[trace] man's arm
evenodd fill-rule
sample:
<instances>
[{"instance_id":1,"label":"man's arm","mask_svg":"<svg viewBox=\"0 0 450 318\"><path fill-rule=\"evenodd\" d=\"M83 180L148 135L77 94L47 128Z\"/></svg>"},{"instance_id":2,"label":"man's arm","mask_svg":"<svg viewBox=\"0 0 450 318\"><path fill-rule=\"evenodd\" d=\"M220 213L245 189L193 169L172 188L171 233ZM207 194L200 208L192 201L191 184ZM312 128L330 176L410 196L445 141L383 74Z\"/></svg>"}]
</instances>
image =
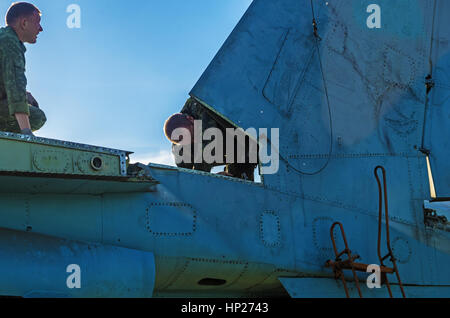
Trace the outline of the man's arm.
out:
<instances>
[{"instance_id":1,"label":"man's arm","mask_svg":"<svg viewBox=\"0 0 450 318\"><path fill-rule=\"evenodd\" d=\"M15 116L21 130L27 129L31 129L29 118L29 109L26 90L27 82L25 75L25 63L23 53L12 43L7 42L2 44L2 75L1 73L5 87L10 115Z\"/></svg>"}]
</instances>

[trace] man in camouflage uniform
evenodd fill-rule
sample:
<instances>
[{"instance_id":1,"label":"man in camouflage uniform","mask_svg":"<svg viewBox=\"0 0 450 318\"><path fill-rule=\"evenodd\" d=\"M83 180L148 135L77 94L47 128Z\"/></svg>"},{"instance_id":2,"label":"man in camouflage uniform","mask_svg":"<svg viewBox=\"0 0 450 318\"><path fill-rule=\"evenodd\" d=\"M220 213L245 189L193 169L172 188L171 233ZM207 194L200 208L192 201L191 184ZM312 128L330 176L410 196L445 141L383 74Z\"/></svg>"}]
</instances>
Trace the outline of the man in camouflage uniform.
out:
<instances>
[{"instance_id":1,"label":"man in camouflage uniform","mask_svg":"<svg viewBox=\"0 0 450 318\"><path fill-rule=\"evenodd\" d=\"M215 166L226 165L225 171L221 174L238 178L254 181L254 171L257 165L256 163L249 163L247 155L245 163L238 163L235 157L233 163L227 164L226 153L226 140L223 141L223 151L224 157L222 163L209 163L203 162L199 163L195 163L195 156L193 138L194 134L193 127L194 120L202 120L202 133L211 128L216 128L220 130L224 138L227 139L226 128L235 128L222 118L204 106L194 98L189 98L182 110L180 114L176 114L172 116L166 121L165 128L166 137L173 142L172 147L172 152L175 157L183 155L182 151L183 145L171 139L171 134L175 128L186 128L190 131L192 139L190 142L191 148L191 159L189 163L177 163L177 167L208 172ZM246 139L246 149L249 150L248 136ZM234 153L237 154L237 143L235 138L235 148ZM169 130L167 126L172 126Z\"/></svg>"},{"instance_id":2,"label":"man in camouflage uniform","mask_svg":"<svg viewBox=\"0 0 450 318\"><path fill-rule=\"evenodd\" d=\"M26 49L23 43L36 43L38 34L43 31L40 22L40 10L31 4L22 2L12 4L6 15L6 27L0 29L0 131L5 131L33 135L32 131L38 130L45 124L46 120L45 114L39 107L39 105L30 93L26 91L27 81L25 74L25 55Z\"/></svg>"}]
</instances>

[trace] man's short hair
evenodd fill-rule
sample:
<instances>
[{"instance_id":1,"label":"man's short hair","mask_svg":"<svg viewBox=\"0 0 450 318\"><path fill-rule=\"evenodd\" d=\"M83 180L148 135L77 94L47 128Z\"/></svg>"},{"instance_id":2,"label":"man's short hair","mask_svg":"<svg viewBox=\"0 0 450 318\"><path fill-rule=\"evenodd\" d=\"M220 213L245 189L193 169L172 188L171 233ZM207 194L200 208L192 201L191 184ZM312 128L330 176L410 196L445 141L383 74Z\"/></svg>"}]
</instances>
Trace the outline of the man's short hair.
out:
<instances>
[{"instance_id":1,"label":"man's short hair","mask_svg":"<svg viewBox=\"0 0 450 318\"><path fill-rule=\"evenodd\" d=\"M9 26L15 24L18 19L22 17L27 17L31 15L35 12L37 12L41 16L41 12L37 7L30 3L24 2L14 2L10 7L7 12L5 20L6 20L6 25Z\"/></svg>"},{"instance_id":2,"label":"man's short hair","mask_svg":"<svg viewBox=\"0 0 450 318\"><path fill-rule=\"evenodd\" d=\"M164 125L164 132L166 136L170 141L174 142L178 142L177 140L173 140L172 138L172 134L175 129L180 128L186 128L193 124L192 123L187 117L187 115L181 113L177 113L168 118Z\"/></svg>"}]
</instances>

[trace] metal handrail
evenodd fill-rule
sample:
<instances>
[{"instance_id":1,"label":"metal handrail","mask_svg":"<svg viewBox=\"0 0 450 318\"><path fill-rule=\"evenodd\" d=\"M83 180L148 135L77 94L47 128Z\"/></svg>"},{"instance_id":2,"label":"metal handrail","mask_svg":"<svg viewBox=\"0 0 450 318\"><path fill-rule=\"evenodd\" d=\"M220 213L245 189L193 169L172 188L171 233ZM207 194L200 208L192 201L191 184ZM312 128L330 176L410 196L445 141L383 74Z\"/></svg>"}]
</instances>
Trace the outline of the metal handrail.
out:
<instances>
[{"instance_id":1,"label":"metal handrail","mask_svg":"<svg viewBox=\"0 0 450 318\"><path fill-rule=\"evenodd\" d=\"M384 265L383 261L390 256L390 260L394 267L394 271L396 274L401 291L404 299L406 297L400 277L395 258L391 248L390 239L389 228L388 205L387 193L386 174L385 168L381 166L377 166L374 171L375 176L378 184L379 194L379 206L378 229L378 238L377 251L381 266L385 266ZM384 192L385 219L386 225L386 238L387 248L389 252L383 258L381 255L381 237L382 225L381 227L382 219L383 193ZM393 297L389 281L386 274L384 276L386 283L391 299ZM381 168L383 176L383 192L382 189L380 179L378 173Z\"/></svg>"},{"instance_id":2,"label":"metal handrail","mask_svg":"<svg viewBox=\"0 0 450 318\"><path fill-rule=\"evenodd\" d=\"M338 264L345 262L349 264L351 268L355 282L360 298L363 298L361 290L359 285L359 281L355 271L353 261L359 257L358 255L352 256L348 245L343 226L340 222L335 222L330 229L330 233L334 251L336 256L334 270L335 268L335 275L341 277L346 294L347 298L350 298L347 286L345 280L344 275L341 269ZM340 254L337 249L336 244L334 237L334 229L336 225L339 225L344 242L345 248ZM340 258L343 254L347 254L348 258L346 261L341 262Z\"/></svg>"}]
</instances>

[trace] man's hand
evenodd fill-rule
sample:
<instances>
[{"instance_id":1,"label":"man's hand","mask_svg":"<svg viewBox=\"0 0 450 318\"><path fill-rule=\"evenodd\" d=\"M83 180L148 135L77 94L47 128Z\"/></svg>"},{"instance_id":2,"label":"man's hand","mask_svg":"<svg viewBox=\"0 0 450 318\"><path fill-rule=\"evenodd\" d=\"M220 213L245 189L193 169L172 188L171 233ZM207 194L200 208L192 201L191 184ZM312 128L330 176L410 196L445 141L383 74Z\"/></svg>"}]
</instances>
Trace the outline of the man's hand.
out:
<instances>
[{"instance_id":1,"label":"man's hand","mask_svg":"<svg viewBox=\"0 0 450 318\"><path fill-rule=\"evenodd\" d=\"M29 104L35 107L39 108L39 105L35 98L34 98L30 92L27 92L27 100Z\"/></svg>"}]
</instances>

